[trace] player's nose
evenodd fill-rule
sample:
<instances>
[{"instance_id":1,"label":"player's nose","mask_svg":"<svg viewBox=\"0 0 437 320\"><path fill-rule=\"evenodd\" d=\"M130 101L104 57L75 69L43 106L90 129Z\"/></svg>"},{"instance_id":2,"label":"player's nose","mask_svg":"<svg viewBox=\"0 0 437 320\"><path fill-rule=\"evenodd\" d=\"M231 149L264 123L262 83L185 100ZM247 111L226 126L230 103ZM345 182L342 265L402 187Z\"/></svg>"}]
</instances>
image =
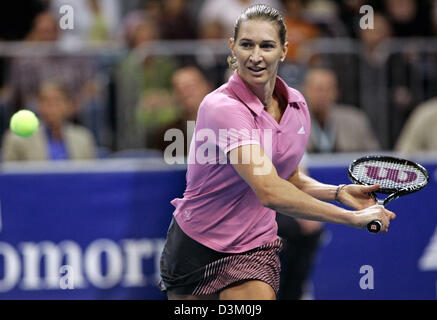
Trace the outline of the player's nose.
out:
<instances>
[{"instance_id":1,"label":"player's nose","mask_svg":"<svg viewBox=\"0 0 437 320\"><path fill-rule=\"evenodd\" d=\"M249 58L251 63L255 64L259 63L262 59L260 48L257 46L256 45L251 53L250 58Z\"/></svg>"}]
</instances>

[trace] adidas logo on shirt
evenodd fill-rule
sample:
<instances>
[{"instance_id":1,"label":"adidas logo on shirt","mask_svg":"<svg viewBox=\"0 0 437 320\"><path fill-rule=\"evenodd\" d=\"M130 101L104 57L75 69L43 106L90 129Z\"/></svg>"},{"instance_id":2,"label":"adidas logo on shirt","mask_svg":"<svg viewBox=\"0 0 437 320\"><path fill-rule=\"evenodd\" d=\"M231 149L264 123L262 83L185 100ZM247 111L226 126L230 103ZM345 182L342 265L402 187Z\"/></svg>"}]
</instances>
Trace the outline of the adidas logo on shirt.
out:
<instances>
[{"instance_id":1,"label":"adidas logo on shirt","mask_svg":"<svg viewBox=\"0 0 437 320\"><path fill-rule=\"evenodd\" d=\"M306 133L303 125L298 132L297 134L304 135Z\"/></svg>"}]
</instances>

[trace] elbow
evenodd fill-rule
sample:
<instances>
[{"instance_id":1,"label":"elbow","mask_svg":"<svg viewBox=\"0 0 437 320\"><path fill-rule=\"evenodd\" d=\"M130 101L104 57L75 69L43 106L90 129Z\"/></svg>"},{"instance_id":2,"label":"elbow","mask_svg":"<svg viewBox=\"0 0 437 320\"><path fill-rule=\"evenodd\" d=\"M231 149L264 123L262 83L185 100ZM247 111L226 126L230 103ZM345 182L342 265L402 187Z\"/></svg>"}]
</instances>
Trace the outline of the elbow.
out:
<instances>
[{"instance_id":1,"label":"elbow","mask_svg":"<svg viewBox=\"0 0 437 320\"><path fill-rule=\"evenodd\" d=\"M254 190L257 197L264 207L277 211L278 208L284 204L280 203L283 202L283 198L282 194L284 190L284 182L286 181L277 176L273 176L275 177L269 176L263 179L259 179L255 185L252 185L253 190Z\"/></svg>"}]
</instances>

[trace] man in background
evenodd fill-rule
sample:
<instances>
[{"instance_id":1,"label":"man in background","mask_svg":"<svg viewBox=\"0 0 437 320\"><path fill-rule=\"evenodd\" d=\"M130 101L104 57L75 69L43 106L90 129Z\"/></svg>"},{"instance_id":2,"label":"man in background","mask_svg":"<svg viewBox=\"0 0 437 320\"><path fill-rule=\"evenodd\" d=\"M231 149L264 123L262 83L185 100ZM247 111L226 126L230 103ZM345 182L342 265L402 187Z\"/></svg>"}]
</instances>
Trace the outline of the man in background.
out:
<instances>
[{"instance_id":1,"label":"man in background","mask_svg":"<svg viewBox=\"0 0 437 320\"><path fill-rule=\"evenodd\" d=\"M350 152L355 152L374 151L380 149L380 144L374 133L369 120L363 112L357 108L352 106L338 104L337 100L339 92L336 74L331 70L323 68L317 68L309 71L306 75L303 86L303 93L307 101L311 115L311 134L307 149L308 153Z\"/></svg>"},{"instance_id":2,"label":"man in background","mask_svg":"<svg viewBox=\"0 0 437 320\"><path fill-rule=\"evenodd\" d=\"M437 152L437 128L436 124L437 118L437 97L434 97L418 105L414 110L404 126L394 148L398 152L405 154L414 154L420 152Z\"/></svg>"},{"instance_id":3,"label":"man in background","mask_svg":"<svg viewBox=\"0 0 437 320\"><path fill-rule=\"evenodd\" d=\"M171 79L173 97L175 103L179 109L179 117L173 122L157 131L152 140L151 138L148 144L148 148L157 149L164 151L168 145L172 143L171 141L164 141L164 136L166 131L172 129L178 129L182 131L187 142L185 145L186 149L184 154L185 158L188 154L189 146L193 132L188 132L191 127L194 131L194 124L190 127L187 122L196 120L198 108L204 97L212 90L212 86L200 68L194 65L187 65L182 67L181 67L174 72Z\"/></svg>"},{"instance_id":4,"label":"man in background","mask_svg":"<svg viewBox=\"0 0 437 320\"><path fill-rule=\"evenodd\" d=\"M94 138L91 132L86 128L68 122L68 119L71 114L72 110L71 106L72 102L64 88L59 84L52 82L44 82L41 86L37 98L37 113L41 120L41 124L37 132L32 136L25 138L17 136L8 130L3 138L2 149L2 156L4 161L32 161L92 159L96 157L96 146Z\"/></svg>"}]
</instances>

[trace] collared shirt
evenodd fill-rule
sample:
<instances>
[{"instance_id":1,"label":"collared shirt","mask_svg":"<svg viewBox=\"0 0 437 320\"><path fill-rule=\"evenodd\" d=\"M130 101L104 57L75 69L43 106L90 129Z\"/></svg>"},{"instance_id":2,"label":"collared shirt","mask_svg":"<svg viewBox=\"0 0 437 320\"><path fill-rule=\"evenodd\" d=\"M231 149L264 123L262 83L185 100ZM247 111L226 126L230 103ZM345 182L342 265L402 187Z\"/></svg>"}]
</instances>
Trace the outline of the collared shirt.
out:
<instances>
[{"instance_id":1,"label":"collared shirt","mask_svg":"<svg viewBox=\"0 0 437 320\"><path fill-rule=\"evenodd\" d=\"M183 198L176 198L171 202L175 207L174 216L182 230L193 239L216 251L233 253L247 251L277 239L277 227L274 210L264 207L251 188L238 174L226 156L231 150L243 145L254 144L260 145L271 160L281 178L288 179L296 169L304 154L310 131L310 117L304 97L296 90L288 87L284 81L277 76L275 90L288 104L279 123L265 110L263 104L245 84L236 71L228 82L205 97L199 108L197 120L188 158L187 185Z\"/></svg>"}]
</instances>

